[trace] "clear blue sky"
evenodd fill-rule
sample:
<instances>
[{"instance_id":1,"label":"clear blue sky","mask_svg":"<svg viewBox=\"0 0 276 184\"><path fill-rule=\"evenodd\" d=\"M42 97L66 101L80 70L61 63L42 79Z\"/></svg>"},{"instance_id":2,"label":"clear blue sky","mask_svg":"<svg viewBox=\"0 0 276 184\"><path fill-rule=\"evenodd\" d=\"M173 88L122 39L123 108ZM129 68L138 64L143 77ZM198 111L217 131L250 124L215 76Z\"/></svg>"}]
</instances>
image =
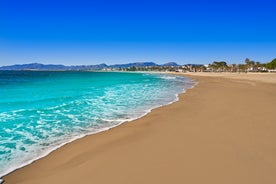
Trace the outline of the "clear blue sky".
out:
<instances>
[{"instance_id":1,"label":"clear blue sky","mask_svg":"<svg viewBox=\"0 0 276 184\"><path fill-rule=\"evenodd\" d=\"M114 1L100 0L95 1L75 0L0 0L0 66L5 65L36 62L45 63L72 65L77 64L122 63L152 61L160 64L173 61L180 64L193 63L200 63L204 64L224 60L230 63L242 63L246 57L256 61L265 62L270 61L276 57L276 2L272 0L253 0L249 1L223 0L211 0L207 1L199 0L169 0L165 1L159 0L140 0L128 1L118 0Z\"/></svg>"}]
</instances>

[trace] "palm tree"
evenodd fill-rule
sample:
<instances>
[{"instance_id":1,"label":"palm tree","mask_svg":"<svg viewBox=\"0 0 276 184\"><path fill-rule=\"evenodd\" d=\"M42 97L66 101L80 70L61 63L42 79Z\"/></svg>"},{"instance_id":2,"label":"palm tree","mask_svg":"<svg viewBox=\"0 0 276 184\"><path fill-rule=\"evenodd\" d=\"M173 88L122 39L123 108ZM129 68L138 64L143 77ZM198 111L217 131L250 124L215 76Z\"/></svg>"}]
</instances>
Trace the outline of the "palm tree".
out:
<instances>
[{"instance_id":1,"label":"palm tree","mask_svg":"<svg viewBox=\"0 0 276 184\"><path fill-rule=\"evenodd\" d=\"M255 63L252 59L252 62L250 59L246 58L245 61L246 67L248 72L249 71L254 71L254 67Z\"/></svg>"}]
</instances>

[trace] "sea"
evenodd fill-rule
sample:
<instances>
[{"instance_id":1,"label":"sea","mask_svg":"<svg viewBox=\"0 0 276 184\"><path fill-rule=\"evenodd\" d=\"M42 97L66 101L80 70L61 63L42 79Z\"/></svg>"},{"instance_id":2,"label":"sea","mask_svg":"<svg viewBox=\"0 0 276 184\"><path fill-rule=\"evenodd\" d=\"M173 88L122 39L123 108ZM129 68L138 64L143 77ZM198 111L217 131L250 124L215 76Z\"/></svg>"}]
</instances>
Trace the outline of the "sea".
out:
<instances>
[{"instance_id":1,"label":"sea","mask_svg":"<svg viewBox=\"0 0 276 184\"><path fill-rule=\"evenodd\" d=\"M115 72L84 72L62 71L0 71L0 178L5 175L38 159L45 156L54 150L67 143L85 136L110 129L123 123L132 121L145 115L155 108L172 103L178 100L178 95L187 89L191 88L196 84L193 80L183 77L157 73L141 73L135 72L131 73Z\"/></svg>"}]
</instances>

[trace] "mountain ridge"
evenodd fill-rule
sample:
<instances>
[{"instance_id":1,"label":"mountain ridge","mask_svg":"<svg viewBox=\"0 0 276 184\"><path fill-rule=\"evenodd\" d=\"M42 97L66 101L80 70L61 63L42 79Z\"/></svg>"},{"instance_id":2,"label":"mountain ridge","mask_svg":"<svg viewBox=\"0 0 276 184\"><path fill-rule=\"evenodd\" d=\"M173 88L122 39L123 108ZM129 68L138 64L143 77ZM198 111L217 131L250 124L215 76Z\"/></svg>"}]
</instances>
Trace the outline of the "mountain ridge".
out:
<instances>
[{"instance_id":1,"label":"mountain ridge","mask_svg":"<svg viewBox=\"0 0 276 184\"><path fill-rule=\"evenodd\" d=\"M60 64L47 64L37 63L21 64L17 64L13 65L5 66L0 67L0 70L41 70L45 71L52 70L99 70L107 68L119 68L140 67L155 67L153 66L159 67L157 66L162 67L168 66L167 67L181 66L174 62L172 62L166 63L162 65L159 65L153 62L133 62L135 63L120 64L108 65L104 63L95 65L74 65L68 66Z\"/></svg>"}]
</instances>

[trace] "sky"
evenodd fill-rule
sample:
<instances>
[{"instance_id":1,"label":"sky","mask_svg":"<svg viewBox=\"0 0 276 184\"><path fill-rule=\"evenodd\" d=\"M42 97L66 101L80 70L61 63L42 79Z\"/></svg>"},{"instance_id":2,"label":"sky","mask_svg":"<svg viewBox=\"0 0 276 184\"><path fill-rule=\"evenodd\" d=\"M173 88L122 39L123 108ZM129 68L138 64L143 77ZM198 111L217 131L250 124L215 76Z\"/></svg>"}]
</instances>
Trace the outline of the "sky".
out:
<instances>
[{"instance_id":1,"label":"sky","mask_svg":"<svg viewBox=\"0 0 276 184\"><path fill-rule=\"evenodd\" d=\"M108 64L138 62L154 62L160 64L171 62L175 62L179 64L207 64L216 61L225 61L229 63L243 63L247 57L254 61L269 62L276 57L276 1L270 0L253 0L249 1L241 0L204 0L132 0L113 0L39 0L0 0L0 66L35 62L47 64L82 65L97 64L104 63Z\"/></svg>"}]
</instances>

